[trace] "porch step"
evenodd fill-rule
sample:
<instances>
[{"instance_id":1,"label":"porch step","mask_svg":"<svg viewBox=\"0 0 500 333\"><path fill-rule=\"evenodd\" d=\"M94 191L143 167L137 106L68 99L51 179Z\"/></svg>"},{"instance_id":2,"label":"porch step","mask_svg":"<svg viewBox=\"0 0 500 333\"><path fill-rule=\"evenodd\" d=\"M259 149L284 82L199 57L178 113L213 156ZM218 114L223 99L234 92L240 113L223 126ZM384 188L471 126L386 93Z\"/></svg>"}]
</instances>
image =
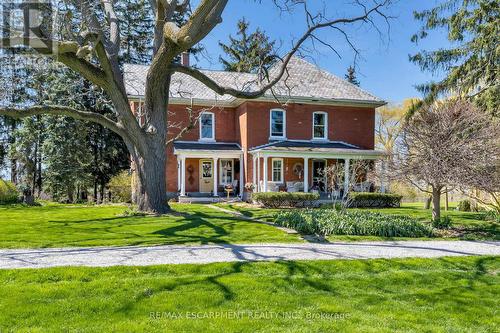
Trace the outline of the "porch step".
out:
<instances>
[{"instance_id":1,"label":"porch step","mask_svg":"<svg viewBox=\"0 0 500 333\"><path fill-rule=\"evenodd\" d=\"M237 202L241 201L241 199L237 197L236 198L232 197L228 200L227 197L196 197L186 196L184 197L179 197L178 199L179 203L204 203L211 204L209 203L230 202Z\"/></svg>"}]
</instances>

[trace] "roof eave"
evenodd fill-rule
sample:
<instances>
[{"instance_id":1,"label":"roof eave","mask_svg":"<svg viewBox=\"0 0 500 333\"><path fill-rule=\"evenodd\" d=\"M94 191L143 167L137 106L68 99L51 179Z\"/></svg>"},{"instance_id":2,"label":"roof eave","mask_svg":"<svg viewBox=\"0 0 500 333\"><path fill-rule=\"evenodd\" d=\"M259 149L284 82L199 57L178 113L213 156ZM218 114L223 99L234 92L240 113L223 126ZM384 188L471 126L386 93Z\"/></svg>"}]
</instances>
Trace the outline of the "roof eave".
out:
<instances>
[{"instance_id":1,"label":"roof eave","mask_svg":"<svg viewBox=\"0 0 500 333\"><path fill-rule=\"evenodd\" d=\"M186 105L209 106L232 107L237 107L248 101L271 102L276 102L282 99L281 104L293 103L298 104L323 105L351 106L375 108L383 106L388 103L385 101L356 100L350 99L331 99L311 97L278 96L276 98L267 96L263 96L255 99L243 99L235 98L228 100L185 98L170 97L169 103L173 105ZM144 96L136 95L128 95L130 100L140 100L144 99Z\"/></svg>"}]
</instances>

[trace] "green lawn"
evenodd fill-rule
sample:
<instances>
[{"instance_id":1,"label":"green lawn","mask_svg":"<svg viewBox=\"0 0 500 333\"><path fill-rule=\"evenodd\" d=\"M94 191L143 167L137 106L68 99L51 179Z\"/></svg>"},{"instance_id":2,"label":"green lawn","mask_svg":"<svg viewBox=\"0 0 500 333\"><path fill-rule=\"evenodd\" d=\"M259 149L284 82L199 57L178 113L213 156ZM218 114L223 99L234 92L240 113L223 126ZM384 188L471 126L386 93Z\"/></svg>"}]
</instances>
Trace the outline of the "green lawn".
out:
<instances>
[{"instance_id":1,"label":"green lawn","mask_svg":"<svg viewBox=\"0 0 500 333\"><path fill-rule=\"evenodd\" d=\"M500 240L500 224L486 219L485 213L479 212L462 212L451 209L445 212L443 206L442 216L450 216L453 226L460 235L454 238L467 239L491 239ZM404 215L414 217L425 223L430 223L432 213L430 209L426 211L423 207L423 203L403 203L401 208L396 208L372 209L369 210L387 214ZM221 207L237 211L246 216L255 218L270 222L273 222L273 217L280 209L262 209L250 205L237 203L235 204L220 204ZM330 236L328 240L381 240L381 237L359 236Z\"/></svg>"},{"instance_id":2,"label":"green lawn","mask_svg":"<svg viewBox=\"0 0 500 333\"><path fill-rule=\"evenodd\" d=\"M500 257L457 257L436 259L358 260L258 263L243 262L202 265L176 265L141 267L85 268L60 268L32 270L0 270L0 328L2 332L199 332L404 332L493 332L500 327L498 312L500 305Z\"/></svg>"},{"instance_id":3,"label":"green lawn","mask_svg":"<svg viewBox=\"0 0 500 333\"><path fill-rule=\"evenodd\" d=\"M45 247L151 245L176 244L244 243L261 242L300 242L298 235L291 235L271 226L242 220L203 205L173 205L175 214L158 217L123 216L126 206L94 206L49 204L41 207L0 206L0 248L34 248Z\"/></svg>"}]
</instances>

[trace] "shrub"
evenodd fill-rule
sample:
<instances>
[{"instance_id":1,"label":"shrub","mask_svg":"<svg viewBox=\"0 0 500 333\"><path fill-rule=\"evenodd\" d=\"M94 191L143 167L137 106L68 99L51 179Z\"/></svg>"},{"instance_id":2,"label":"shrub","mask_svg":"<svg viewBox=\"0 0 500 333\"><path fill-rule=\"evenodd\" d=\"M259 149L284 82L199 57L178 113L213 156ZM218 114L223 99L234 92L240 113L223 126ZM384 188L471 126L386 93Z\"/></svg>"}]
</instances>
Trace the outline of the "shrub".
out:
<instances>
[{"instance_id":1,"label":"shrub","mask_svg":"<svg viewBox=\"0 0 500 333\"><path fill-rule=\"evenodd\" d=\"M351 200L349 205L350 207L365 208L379 208L400 207L402 196L397 194L385 193L354 192L349 194Z\"/></svg>"},{"instance_id":2,"label":"shrub","mask_svg":"<svg viewBox=\"0 0 500 333\"><path fill-rule=\"evenodd\" d=\"M471 210L471 204L469 200L463 200L459 202L458 206L458 210L464 212L470 212Z\"/></svg>"},{"instance_id":3,"label":"shrub","mask_svg":"<svg viewBox=\"0 0 500 333\"><path fill-rule=\"evenodd\" d=\"M15 185L11 182L0 179L0 204L10 204L18 202L20 194Z\"/></svg>"},{"instance_id":4,"label":"shrub","mask_svg":"<svg viewBox=\"0 0 500 333\"><path fill-rule=\"evenodd\" d=\"M490 210L485 212L485 220L488 221L493 221L497 223L500 223L500 213L496 211Z\"/></svg>"},{"instance_id":5,"label":"shrub","mask_svg":"<svg viewBox=\"0 0 500 333\"><path fill-rule=\"evenodd\" d=\"M432 226L438 229L447 229L451 227L452 223L451 217L449 216L444 216L437 220L433 220L432 222Z\"/></svg>"},{"instance_id":6,"label":"shrub","mask_svg":"<svg viewBox=\"0 0 500 333\"><path fill-rule=\"evenodd\" d=\"M332 209L308 209L304 210L299 210L283 211L277 214L275 218L275 223L281 226L294 229L301 233L326 235L359 235L391 237L428 237L433 235L432 228L424 224L413 218L405 216L389 215L365 211L340 211Z\"/></svg>"},{"instance_id":7,"label":"shrub","mask_svg":"<svg viewBox=\"0 0 500 333\"><path fill-rule=\"evenodd\" d=\"M109 182L108 186L112 194L112 202L124 202L128 203L131 202L131 176L128 171L125 170L111 178L110 182Z\"/></svg>"},{"instance_id":8,"label":"shrub","mask_svg":"<svg viewBox=\"0 0 500 333\"><path fill-rule=\"evenodd\" d=\"M265 192L261 193L254 193L251 198L256 202L267 208L294 207L308 207L313 205L315 201L321 197L318 193L288 192Z\"/></svg>"},{"instance_id":9,"label":"shrub","mask_svg":"<svg viewBox=\"0 0 500 333\"><path fill-rule=\"evenodd\" d=\"M421 192L420 192L413 186L404 182L398 181L394 181L390 183L390 192L395 194L400 195L404 198L403 199L411 202L415 202L421 196Z\"/></svg>"}]
</instances>

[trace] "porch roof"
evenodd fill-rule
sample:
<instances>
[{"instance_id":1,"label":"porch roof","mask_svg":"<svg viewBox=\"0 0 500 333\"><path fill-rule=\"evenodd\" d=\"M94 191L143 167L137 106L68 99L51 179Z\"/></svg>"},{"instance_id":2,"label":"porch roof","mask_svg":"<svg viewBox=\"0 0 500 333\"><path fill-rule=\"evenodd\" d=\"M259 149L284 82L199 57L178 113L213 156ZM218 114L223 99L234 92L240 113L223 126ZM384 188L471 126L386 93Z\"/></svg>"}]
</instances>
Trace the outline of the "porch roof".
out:
<instances>
[{"instance_id":1,"label":"porch roof","mask_svg":"<svg viewBox=\"0 0 500 333\"><path fill-rule=\"evenodd\" d=\"M182 155L196 157L210 157L214 156L223 157L239 157L243 152L240 145L237 143L209 142L187 141L177 141L173 143L175 155Z\"/></svg>"},{"instance_id":2,"label":"porch roof","mask_svg":"<svg viewBox=\"0 0 500 333\"><path fill-rule=\"evenodd\" d=\"M343 159L347 158L358 159L376 159L384 156L387 154L382 151L361 149L360 147L347 143L339 141L299 141L287 140L285 141L278 141L252 148L248 151L252 154L259 154L264 156L285 157L318 157Z\"/></svg>"}]
</instances>

